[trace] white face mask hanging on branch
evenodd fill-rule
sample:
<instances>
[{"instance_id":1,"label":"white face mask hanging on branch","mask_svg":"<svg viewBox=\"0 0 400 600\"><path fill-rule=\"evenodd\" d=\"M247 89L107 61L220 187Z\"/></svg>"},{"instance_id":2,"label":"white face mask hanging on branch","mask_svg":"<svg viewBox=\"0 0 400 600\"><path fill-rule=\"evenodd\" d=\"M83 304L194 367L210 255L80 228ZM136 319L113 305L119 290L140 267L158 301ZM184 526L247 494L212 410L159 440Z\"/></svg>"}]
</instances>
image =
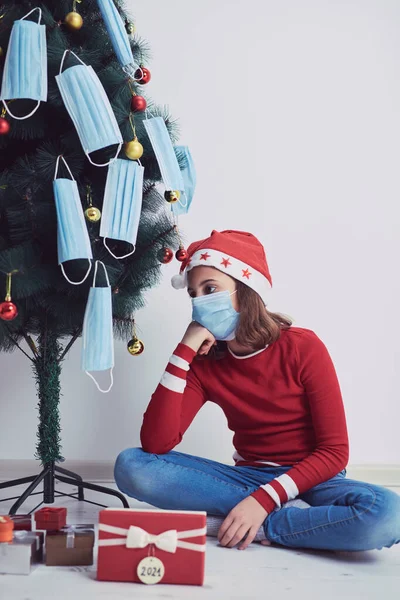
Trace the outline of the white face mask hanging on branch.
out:
<instances>
[{"instance_id":1,"label":"white face mask hanging on branch","mask_svg":"<svg viewBox=\"0 0 400 600\"><path fill-rule=\"evenodd\" d=\"M123 143L121 133L115 116L106 93L97 75L91 66L86 65L73 51L66 50L61 61L59 73L55 78L66 108L75 126L84 151L90 163L97 167L107 166L117 158ZM93 162L89 155L91 152L111 146L118 143L118 148L113 159L105 163L99 164ZM81 64L74 66L62 71L66 55L69 52L74 55Z\"/></svg>"},{"instance_id":2,"label":"white face mask hanging on branch","mask_svg":"<svg viewBox=\"0 0 400 600\"><path fill-rule=\"evenodd\" d=\"M112 308L112 297L110 284L107 271L104 263L100 261L96 261L94 273L93 284L90 289L85 312L83 326L81 364L81 368L95 383L100 392L106 393L111 390L113 383L114 353L113 327ZM90 371L102 371L110 369L110 375L111 381L110 386L106 389L101 389L98 383ZM96 287L96 281L98 264L102 265L104 270L107 283L107 287Z\"/></svg>"},{"instance_id":3,"label":"white face mask hanging on branch","mask_svg":"<svg viewBox=\"0 0 400 600\"><path fill-rule=\"evenodd\" d=\"M41 101L46 102L48 91L46 30L45 25L40 25L42 14L41 8L36 7L29 12L21 19L14 22L10 37L5 61L0 98L6 110L14 119L21 120L27 119L35 113L39 107ZM29 99L38 101L35 107L28 115L20 117L13 114L8 107L6 100L14 100L16 99ZM25 20L34 10L39 12L38 23Z\"/></svg>"},{"instance_id":4,"label":"white face mask hanging on branch","mask_svg":"<svg viewBox=\"0 0 400 600\"><path fill-rule=\"evenodd\" d=\"M167 129L163 118L159 116L144 119L143 124L145 128L157 159L161 174L166 190L165 197L170 202L179 202L183 208L187 208L187 199L185 195L185 188L183 178L175 152Z\"/></svg>"},{"instance_id":5,"label":"white face mask hanging on branch","mask_svg":"<svg viewBox=\"0 0 400 600\"><path fill-rule=\"evenodd\" d=\"M117 58L121 66L131 79L135 79L135 73L139 68L139 74L141 71L139 65L135 63L133 56L129 38L126 31L125 26L113 0L97 0L97 2Z\"/></svg>"},{"instance_id":6,"label":"white face mask hanging on branch","mask_svg":"<svg viewBox=\"0 0 400 600\"><path fill-rule=\"evenodd\" d=\"M123 259L135 253L135 248L142 206L143 183L144 169L139 163L128 160L118 159L109 166L104 196L100 233L104 240L104 244L112 256L117 259ZM106 238L128 242L134 248L129 252L121 256L117 256L112 252L107 244Z\"/></svg>"},{"instance_id":7,"label":"white face mask hanging on branch","mask_svg":"<svg viewBox=\"0 0 400 600\"><path fill-rule=\"evenodd\" d=\"M57 235L58 261L64 276L68 282L74 285L80 285L85 281L89 274L92 267L92 251L77 184L67 163L63 156L58 156L56 163L53 185L57 216ZM75 282L69 279L65 272L63 263L79 259L87 259L89 263L86 274L81 281ZM64 178L57 178L60 159L62 159L72 179Z\"/></svg>"}]
</instances>

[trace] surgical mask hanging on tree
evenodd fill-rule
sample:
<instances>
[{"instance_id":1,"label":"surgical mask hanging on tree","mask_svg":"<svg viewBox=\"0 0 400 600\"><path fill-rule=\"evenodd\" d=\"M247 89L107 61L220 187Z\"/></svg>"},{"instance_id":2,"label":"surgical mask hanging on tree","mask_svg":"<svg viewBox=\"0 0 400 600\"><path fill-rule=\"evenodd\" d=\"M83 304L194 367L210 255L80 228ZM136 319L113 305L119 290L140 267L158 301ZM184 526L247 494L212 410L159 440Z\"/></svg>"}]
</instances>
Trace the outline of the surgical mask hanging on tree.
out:
<instances>
[{"instance_id":1,"label":"surgical mask hanging on tree","mask_svg":"<svg viewBox=\"0 0 400 600\"><path fill-rule=\"evenodd\" d=\"M66 50L61 61L59 73L55 78L66 108L75 126L84 151L90 163L97 167L107 166L117 158L123 143L118 124L107 95L97 75L91 66L86 65L73 51ZM117 144L118 148L113 159L103 164L94 163L89 155L91 152ZM74 66L62 71L66 55L69 52L74 55L81 64Z\"/></svg>"},{"instance_id":2,"label":"surgical mask hanging on tree","mask_svg":"<svg viewBox=\"0 0 400 600\"><path fill-rule=\"evenodd\" d=\"M102 217L100 231L105 246L112 256L117 259L122 259L134 254L142 206L143 180L144 169L139 163L128 160L118 159L109 166L104 196ZM116 256L107 245L106 238L124 241L132 245L133 249L128 253L121 256Z\"/></svg>"},{"instance_id":3,"label":"surgical mask hanging on tree","mask_svg":"<svg viewBox=\"0 0 400 600\"><path fill-rule=\"evenodd\" d=\"M186 204L176 201L171 203L171 208L174 215L177 216L188 213L190 206L192 202L196 186L196 172L194 162L188 146L175 146L175 151L178 156L178 160L183 158L184 164L183 168L181 170L184 186L184 192L186 199Z\"/></svg>"},{"instance_id":4,"label":"surgical mask hanging on tree","mask_svg":"<svg viewBox=\"0 0 400 600\"><path fill-rule=\"evenodd\" d=\"M35 113L39 107L40 103L47 100L48 87L47 70L47 54L46 31L45 25L41 25L42 10L37 6L20 19L14 22L10 37L4 66L0 98L6 110L14 119L21 120L27 119ZM22 117L14 115L8 107L6 100L15 100L17 99L29 99L37 101L37 105L29 114ZM24 20L37 9L39 13L38 23Z\"/></svg>"},{"instance_id":5,"label":"surgical mask hanging on tree","mask_svg":"<svg viewBox=\"0 0 400 600\"><path fill-rule=\"evenodd\" d=\"M166 188L165 197L169 202L180 202L183 208L187 208L187 199L184 193L185 189L183 178L175 152L167 129L163 118L159 116L144 119L143 124L145 128L156 156L165 188Z\"/></svg>"},{"instance_id":6,"label":"surgical mask hanging on tree","mask_svg":"<svg viewBox=\"0 0 400 600\"><path fill-rule=\"evenodd\" d=\"M135 75L136 71L141 71L140 67L134 60L129 38L126 31L125 25L113 1L114 0L97 0L98 5L111 41L116 55L119 62L124 71L131 79L135 79Z\"/></svg>"},{"instance_id":7,"label":"surgical mask hanging on tree","mask_svg":"<svg viewBox=\"0 0 400 600\"><path fill-rule=\"evenodd\" d=\"M106 393L111 390L113 383L114 353L112 302L111 288L106 268L103 262L96 261L94 273L93 284L90 289L84 317L82 339L81 368L95 383L100 392ZM101 389L95 378L89 371L102 371L110 369L110 376L111 380L110 385L107 389ZM104 270L107 283L107 287L96 287L96 283L98 264L102 265Z\"/></svg>"},{"instance_id":8,"label":"surgical mask hanging on tree","mask_svg":"<svg viewBox=\"0 0 400 600\"><path fill-rule=\"evenodd\" d=\"M74 285L80 285L85 281L89 274L92 267L92 251L77 184L67 163L62 155L57 157L53 186L57 215L57 234L58 262L67 281ZM78 259L87 259L89 263L88 269L83 279L77 282L71 281L67 276L65 272L63 263L69 261ZM62 178L57 178L60 158L63 161L72 179Z\"/></svg>"}]
</instances>

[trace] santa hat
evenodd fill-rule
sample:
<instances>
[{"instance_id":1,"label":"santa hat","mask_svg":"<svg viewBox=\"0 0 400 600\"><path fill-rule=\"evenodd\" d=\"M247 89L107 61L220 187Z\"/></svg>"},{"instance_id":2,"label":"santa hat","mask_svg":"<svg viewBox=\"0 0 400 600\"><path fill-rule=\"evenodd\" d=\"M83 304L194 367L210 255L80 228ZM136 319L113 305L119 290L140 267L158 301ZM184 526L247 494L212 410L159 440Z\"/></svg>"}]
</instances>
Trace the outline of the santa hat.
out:
<instances>
[{"instance_id":1,"label":"santa hat","mask_svg":"<svg viewBox=\"0 0 400 600\"><path fill-rule=\"evenodd\" d=\"M256 237L250 233L232 230L219 231L213 230L209 237L191 244L187 251L187 257L181 264L180 273L172 277L171 284L176 289L182 289L187 287L187 272L196 266L206 266L213 267L229 275L235 279L242 282L258 293L266 305L272 285L272 281L268 266L264 249L262 245Z\"/></svg>"}]
</instances>

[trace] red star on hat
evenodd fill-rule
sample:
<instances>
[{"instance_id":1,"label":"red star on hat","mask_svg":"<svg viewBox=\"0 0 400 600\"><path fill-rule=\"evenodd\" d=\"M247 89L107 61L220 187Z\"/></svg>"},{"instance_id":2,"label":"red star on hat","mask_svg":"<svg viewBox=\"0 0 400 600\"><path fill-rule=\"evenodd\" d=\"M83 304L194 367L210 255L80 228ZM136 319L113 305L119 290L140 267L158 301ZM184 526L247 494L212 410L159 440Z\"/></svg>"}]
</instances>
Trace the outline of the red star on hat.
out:
<instances>
[{"instance_id":1,"label":"red star on hat","mask_svg":"<svg viewBox=\"0 0 400 600\"><path fill-rule=\"evenodd\" d=\"M224 258L223 260L222 258L221 264L226 268L231 265L229 258Z\"/></svg>"},{"instance_id":2,"label":"red star on hat","mask_svg":"<svg viewBox=\"0 0 400 600\"><path fill-rule=\"evenodd\" d=\"M200 260L208 260L206 259L210 258L211 254L210 256L207 252L203 254L201 254Z\"/></svg>"},{"instance_id":3,"label":"red star on hat","mask_svg":"<svg viewBox=\"0 0 400 600\"><path fill-rule=\"evenodd\" d=\"M247 277L245 278L249 279L252 273L249 272L249 269L245 269L247 270L243 270L242 269L243 273L242 277Z\"/></svg>"}]
</instances>

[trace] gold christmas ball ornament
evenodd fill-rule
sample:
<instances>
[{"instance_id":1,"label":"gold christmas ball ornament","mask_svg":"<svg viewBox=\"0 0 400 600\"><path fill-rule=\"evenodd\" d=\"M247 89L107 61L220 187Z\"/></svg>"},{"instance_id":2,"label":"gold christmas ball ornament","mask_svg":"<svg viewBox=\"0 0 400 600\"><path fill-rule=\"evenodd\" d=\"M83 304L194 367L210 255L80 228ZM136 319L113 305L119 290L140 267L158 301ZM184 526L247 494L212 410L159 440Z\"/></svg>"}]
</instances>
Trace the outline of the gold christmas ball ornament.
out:
<instances>
[{"instance_id":1,"label":"gold christmas ball ornament","mask_svg":"<svg viewBox=\"0 0 400 600\"><path fill-rule=\"evenodd\" d=\"M127 347L128 350L131 355L136 356L141 354L144 350L144 345L142 341L135 337L128 342Z\"/></svg>"},{"instance_id":2,"label":"gold christmas ball ornament","mask_svg":"<svg viewBox=\"0 0 400 600\"><path fill-rule=\"evenodd\" d=\"M126 18L125 25L125 29L128 34L129 35L133 35L135 32L135 25L127 19Z\"/></svg>"},{"instance_id":3,"label":"gold christmas ball ornament","mask_svg":"<svg viewBox=\"0 0 400 600\"><path fill-rule=\"evenodd\" d=\"M180 198L180 191L176 190L171 190L173 191L167 191L164 193L164 197L169 203L173 203L177 202Z\"/></svg>"},{"instance_id":4,"label":"gold christmas ball ornament","mask_svg":"<svg viewBox=\"0 0 400 600\"><path fill-rule=\"evenodd\" d=\"M4 54L3 48L0 46L0 58L2 58Z\"/></svg>"},{"instance_id":5,"label":"gold christmas ball ornament","mask_svg":"<svg viewBox=\"0 0 400 600\"><path fill-rule=\"evenodd\" d=\"M85 216L87 220L88 221L94 223L99 221L101 217L101 211L97 208L93 206L89 206L85 211Z\"/></svg>"},{"instance_id":6,"label":"gold christmas ball ornament","mask_svg":"<svg viewBox=\"0 0 400 600\"><path fill-rule=\"evenodd\" d=\"M77 12L73 11L69 13L68 13L65 18L65 23L68 28L72 31L77 31L81 29L83 25L83 19L81 15Z\"/></svg>"},{"instance_id":7,"label":"gold christmas ball ornament","mask_svg":"<svg viewBox=\"0 0 400 600\"><path fill-rule=\"evenodd\" d=\"M132 160L136 160L141 158L143 154L143 147L142 145L138 140L136 136L133 140L124 144L124 150L127 157Z\"/></svg>"}]
</instances>

